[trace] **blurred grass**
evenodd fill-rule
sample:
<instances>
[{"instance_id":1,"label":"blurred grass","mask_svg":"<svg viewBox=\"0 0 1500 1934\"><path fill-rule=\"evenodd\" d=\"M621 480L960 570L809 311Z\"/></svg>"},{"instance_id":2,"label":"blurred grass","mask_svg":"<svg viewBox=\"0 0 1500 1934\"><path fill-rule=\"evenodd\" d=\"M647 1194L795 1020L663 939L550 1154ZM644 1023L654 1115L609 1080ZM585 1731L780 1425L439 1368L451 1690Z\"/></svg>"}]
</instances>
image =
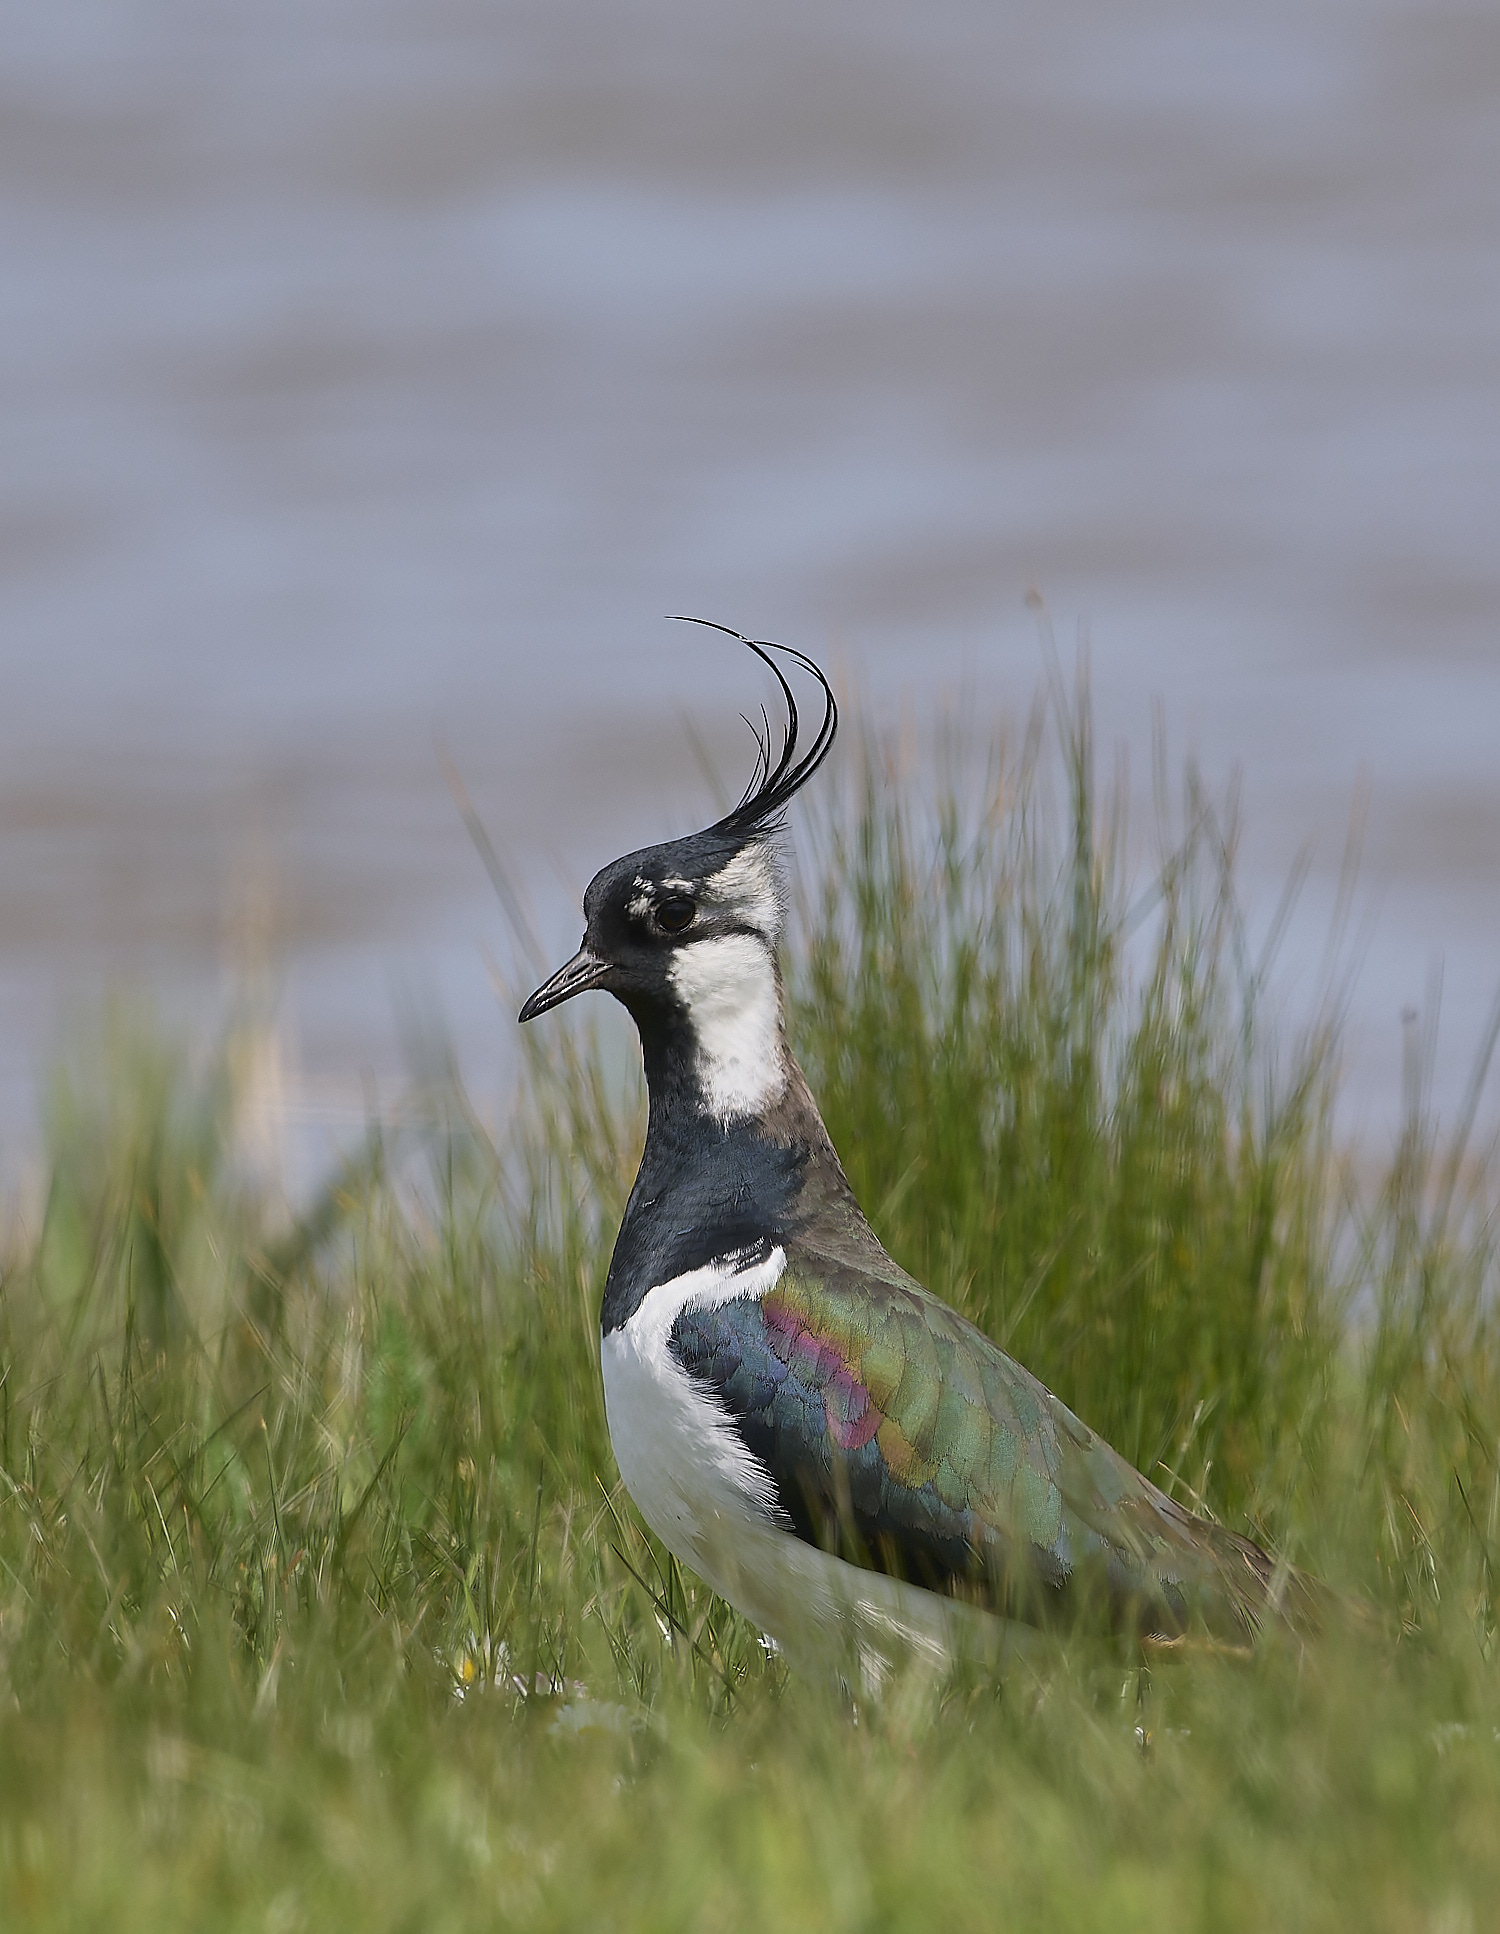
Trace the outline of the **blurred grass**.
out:
<instances>
[{"instance_id":1,"label":"blurred grass","mask_svg":"<svg viewBox=\"0 0 1500 1934\"><path fill-rule=\"evenodd\" d=\"M134 1027L106 1025L57 1079L47 1117L48 1189L34 1229L12 1231L0 1279L0 1924L7 1928L932 1927L1483 1928L1500 1900L1500 1692L1494 1656L1500 1485L1492 1157L1432 1124L1415 1047L1406 1134L1382 1178L1360 1188L1331 1136L1338 1047L1332 1018L1293 1043L1261 1039L1260 986L1233 900L1233 831L1193 781L1148 892L1130 894L1118 803L1096 797L1085 705L1059 700L980 794L909 813L876 750L852 805L823 823L790 965L794 1038L856 1186L893 1253L985 1326L1162 1483L1369 1600L1380 1629L1244 1664L1201 1657L1143 1670L1080 1640L1005 1683L910 1684L854 1715L828 1689L790 1681L755 1633L652 1544L617 1485L597 1388L597 1297L639 1143L639 1098L614 1093L585 1032L533 1031L525 1090L497 1150L452 1084L433 1088L424 1131L376 1135L294 1224L237 1162L234 1057L203 1068Z\"/></svg>"}]
</instances>

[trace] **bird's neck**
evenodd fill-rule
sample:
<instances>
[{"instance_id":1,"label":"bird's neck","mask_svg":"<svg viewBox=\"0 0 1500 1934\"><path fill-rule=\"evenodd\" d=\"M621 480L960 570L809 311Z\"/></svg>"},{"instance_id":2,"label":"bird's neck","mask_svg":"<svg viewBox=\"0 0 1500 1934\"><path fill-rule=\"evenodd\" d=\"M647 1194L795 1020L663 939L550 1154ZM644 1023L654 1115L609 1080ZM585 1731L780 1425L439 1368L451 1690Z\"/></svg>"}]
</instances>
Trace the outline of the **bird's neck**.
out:
<instances>
[{"instance_id":1,"label":"bird's neck","mask_svg":"<svg viewBox=\"0 0 1500 1934\"><path fill-rule=\"evenodd\" d=\"M640 1034L649 1092L648 1135L612 1261L602 1311L605 1333L627 1321L649 1288L729 1255L783 1242L831 1205L863 1224L830 1138L785 1036L781 979L768 958L769 987L752 987L740 1005L715 1000L723 981L693 1005L629 1003Z\"/></svg>"},{"instance_id":2,"label":"bird's neck","mask_svg":"<svg viewBox=\"0 0 1500 1934\"><path fill-rule=\"evenodd\" d=\"M653 1111L683 1108L696 1111L722 1127L765 1114L785 1092L792 1063L786 1039L783 986L774 948L758 934L738 933L715 937L681 949L670 968L670 994L658 1005L635 1010Z\"/></svg>"}]
</instances>

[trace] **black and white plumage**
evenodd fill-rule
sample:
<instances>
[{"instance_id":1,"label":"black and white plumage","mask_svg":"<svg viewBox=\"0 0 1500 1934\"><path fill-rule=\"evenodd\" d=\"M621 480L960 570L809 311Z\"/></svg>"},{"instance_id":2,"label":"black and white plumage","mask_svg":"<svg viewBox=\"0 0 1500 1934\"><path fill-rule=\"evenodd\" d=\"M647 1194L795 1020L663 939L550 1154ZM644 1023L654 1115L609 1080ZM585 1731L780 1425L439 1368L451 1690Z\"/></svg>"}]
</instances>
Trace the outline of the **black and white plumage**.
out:
<instances>
[{"instance_id":1,"label":"black and white plumage","mask_svg":"<svg viewBox=\"0 0 1500 1934\"><path fill-rule=\"evenodd\" d=\"M640 1034L649 1094L647 1139L603 1292L601 1357L611 1438L622 1475L643 1516L671 1550L804 1663L886 1660L906 1646L937 1655L986 1648L1063 1616L1166 1641L1196 1629L1239 1645L1307 1587L1251 1543L1184 1511L1124 1461L992 1341L902 1271L884 1251L858 1206L787 1040L778 952L785 906L775 838L788 802L825 760L837 728L837 702L823 672L800 652L743 639L777 676L787 715L778 750L765 717L756 774L741 804L702 832L629 854L604 868L586 889L584 945L521 1009L523 1022L591 987L609 991L628 1008ZM794 692L772 654L779 651L820 685L823 718L805 750Z\"/></svg>"}]
</instances>

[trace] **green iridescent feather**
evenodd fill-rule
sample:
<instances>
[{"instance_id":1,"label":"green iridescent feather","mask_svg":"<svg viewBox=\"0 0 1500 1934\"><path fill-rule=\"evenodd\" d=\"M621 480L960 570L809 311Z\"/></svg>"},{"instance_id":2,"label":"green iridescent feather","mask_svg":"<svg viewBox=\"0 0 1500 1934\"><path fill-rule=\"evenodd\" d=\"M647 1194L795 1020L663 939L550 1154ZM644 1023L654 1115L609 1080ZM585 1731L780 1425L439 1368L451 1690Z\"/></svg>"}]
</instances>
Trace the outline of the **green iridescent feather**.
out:
<instances>
[{"instance_id":1,"label":"green iridescent feather","mask_svg":"<svg viewBox=\"0 0 1500 1934\"><path fill-rule=\"evenodd\" d=\"M1196 1626L1235 1643L1251 1637L1278 1594L1301 1584L1274 1568L1258 1548L1174 1504L975 1327L904 1274L859 1230L837 1250L793 1240L783 1277L755 1314L696 1317L695 1335L718 1334L717 1344L695 1344L694 1372L704 1374L713 1351L743 1367L722 1392L756 1438L784 1497L820 1495L839 1515L838 1540L857 1545L867 1561L899 1569L905 1552L915 1575L1028 1616L1101 1608L1115 1627L1171 1638ZM790 1403L790 1383L751 1378L755 1350L777 1357L805 1401ZM730 1324L738 1331L733 1352L724 1338Z\"/></svg>"}]
</instances>

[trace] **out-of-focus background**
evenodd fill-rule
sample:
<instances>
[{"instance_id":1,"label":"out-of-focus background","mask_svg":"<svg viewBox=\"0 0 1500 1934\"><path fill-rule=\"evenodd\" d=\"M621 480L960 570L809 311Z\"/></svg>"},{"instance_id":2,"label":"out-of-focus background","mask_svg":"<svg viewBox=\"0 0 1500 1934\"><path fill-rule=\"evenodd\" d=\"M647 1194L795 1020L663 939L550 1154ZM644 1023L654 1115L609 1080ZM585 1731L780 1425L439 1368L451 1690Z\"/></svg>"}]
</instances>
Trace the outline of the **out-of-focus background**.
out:
<instances>
[{"instance_id":1,"label":"out-of-focus background","mask_svg":"<svg viewBox=\"0 0 1500 1934\"><path fill-rule=\"evenodd\" d=\"M1313 865L1282 955L1277 1000L1293 1021L1309 1003L1357 791L1369 793L1361 905L1371 920L1351 1012L1346 1128L1383 1145L1398 1112L1403 1012L1444 976L1435 1099L1455 1111L1500 965L1500 15L1488 0L1276 0L1251 12L1187 0L931 0L921 8L831 0L259 0L72 0L65 8L0 0L0 1174L25 1163L39 1074L115 985L150 991L171 1026L213 1026L233 985L258 987L268 1013L265 1107L307 1169L400 1087L410 1016L442 1017L475 1094L500 1095L515 1037L486 965L510 959L502 921L439 770L442 739L530 896L544 949L560 960L576 941L581 884L620 848L691 828L709 801L688 724L739 785L749 750L734 714L762 691L743 653L660 619L693 610L827 654L876 727L962 703L979 727L1024 708L1043 668L1028 588L1044 593L1066 656L1088 634L1101 745L1128 745L1136 794L1149 801L1152 706L1217 787L1244 769L1246 900L1263 928L1305 842Z\"/></svg>"}]
</instances>

